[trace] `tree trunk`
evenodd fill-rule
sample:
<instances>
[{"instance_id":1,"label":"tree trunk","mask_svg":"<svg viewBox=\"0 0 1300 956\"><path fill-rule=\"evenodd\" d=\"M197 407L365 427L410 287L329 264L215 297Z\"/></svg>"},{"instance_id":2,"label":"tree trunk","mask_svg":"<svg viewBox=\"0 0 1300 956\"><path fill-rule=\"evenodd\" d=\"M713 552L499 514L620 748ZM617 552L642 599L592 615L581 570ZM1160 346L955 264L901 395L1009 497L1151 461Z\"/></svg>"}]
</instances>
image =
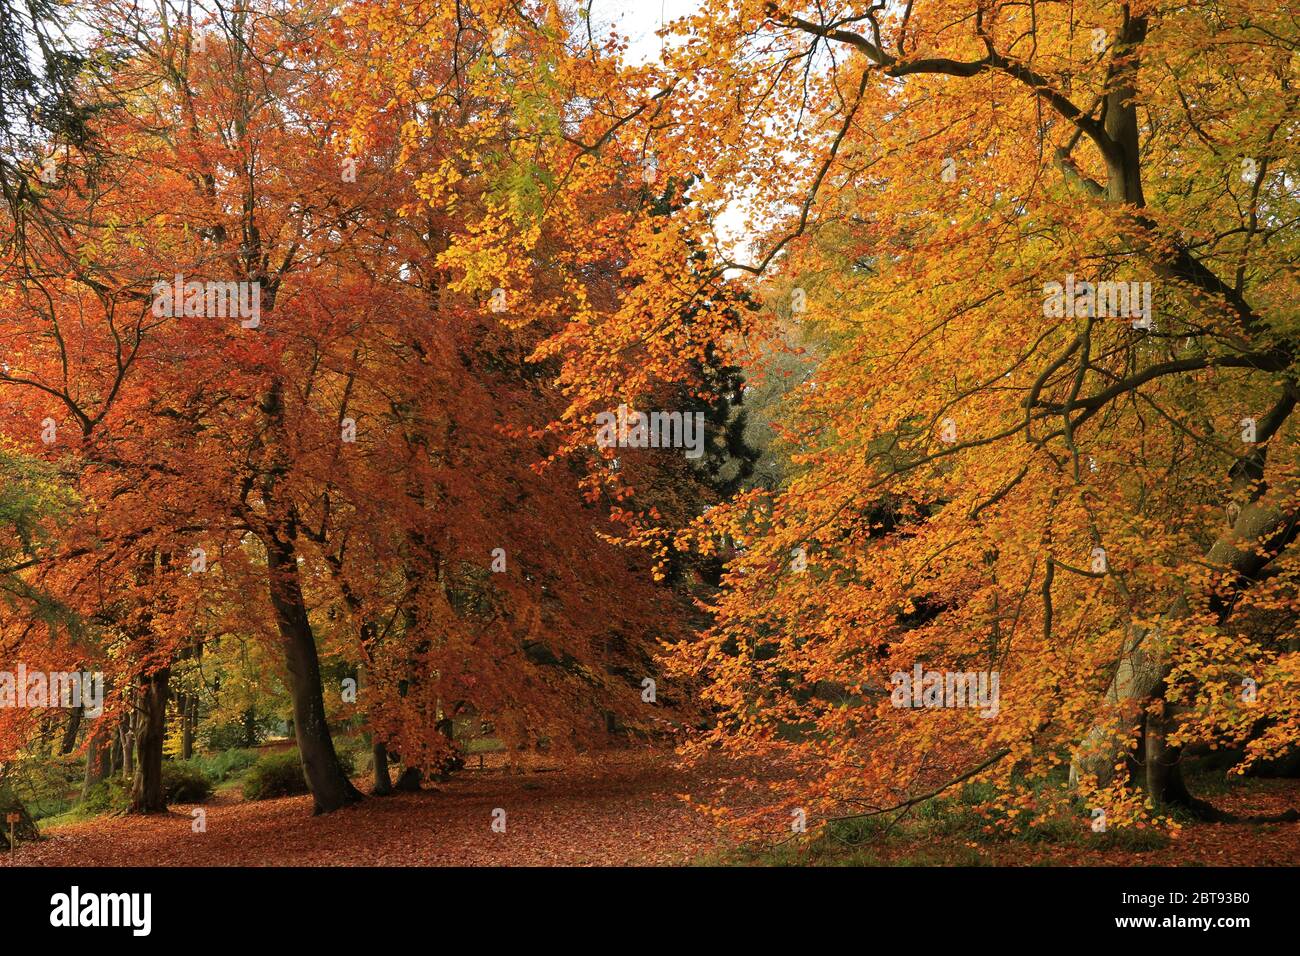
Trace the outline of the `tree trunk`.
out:
<instances>
[{"instance_id":1,"label":"tree trunk","mask_svg":"<svg viewBox=\"0 0 1300 956\"><path fill-rule=\"evenodd\" d=\"M361 800L362 796L343 771L336 754L326 719L316 643L307 614L299 580L296 551L291 540L270 532L264 540L268 556L269 588L289 674L295 729L305 777L313 797L315 814L327 813Z\"/></svg>"},{"instance_id":2,"label":"tree trunk","mask_svg":"<svg viewBox=\"0 0 1300 956\"><path fill-rule=\"evenodd\" d=\"M86 752L86 767L81 795L83 801L88 797L90 790L106 776L108 761L108 747L107 743L110 732L101 724L97 724L90 732Z\"/></svg>"},{"instance_id":3,"label":"tree trunk","mask_svg":"<svg viewBox=\"0 0 1300 956\"><path fill-rule=\"evenodd\" d=\"M82 717L82 708L78 707L72 710L69 715L59 753L66 756L71 753L75 746L77 735L79 731Z\"/></svg>"},{"instance_id":4,"label":"tree trunk","mask_svg":"<svg viewBox=\"0 0 1300 956\"><path fill-rule=\"evenodd\" d=\"M120 740L123 757L123 773L129 779L133 778L135 770L134 749L135 744L130 717L123 720L118 730L118 736Z\"/></svg>"},{"instance_id":5,"label":"tree trunk","mask_svg":"<svg viewBox=\"0 0 1300 956\"><path fill-rule=\"evenodd\" d=\"M386 745L376 740L373 744L374 784L371 794L379 796L384 796L392 793L393 787L389 771Z\"/></svg>"},{"instance_id":6,"label":"tree trunk","mask_svg":"<svg viewBox=\"0 0 1300 956\"><path fill-rule=\"evenodd\" d=\"M166 726L166 709L170 668L164 667L141 677L135 724L135 734L137 757L129 813L138 814L165 812L166 804L162 781L162 765Z\"/></svg>"},{"instance_id":7,"label":"tree trunk","mask_svg":"<svg viewBox=\"0 0 1300 956\"><path fill-rule=\"evenodd\" d=\"M460 771L464 767L465 761L463 756L456 744L454 733L454 721L450 716L437 721L436 730L445 737L448 743L448 755L442 759L439 765L438 781L444 782L450 779L453 773Z\"/></svg>"},{"instance_id":8,"label":"tree trunk","mask_svg":"<svg viewBox=\"0 0 1300 956\"><path fill-rule=\"evenodd\" d=\"M1229 821L1237 818L1192 795L1185 783L1182 772L1182 748L1169 746L1167 742L1167 732L1176 721L1167 704L1161 712L1148 714L1144 724L1142 748L1144 759L1144 775L1143 786L1156 809L1182 808L1189 811L1199 819L1210 821Z\"/></svg>"},{"instance_id":9,"label":"tree trunk","mask_svg":"<svg viewBox=\"0 0 1300 956\"><path fill-rule=\"evenodd\" d=\"M109 746L108 769L108 776L116 776L122 771L124 763L123 756L123 743L120 736L114 736Z\"/></svg>"},{"instance_id":10,"label":"tree trunk","mask_svg":"<svg viewBox=\"0 0 1300 956\"><path fill-rule=\"evenodd\" d=\"M1169 746L1166 739L1169 722L1164 713L1149 713L1144 723L1143 744L1144 787L1156 808L1190 805L1191 798L1182 779L1179 748Z\"/></svg>"},{"instance_id":11,"label":"tree trunk","mask_svg":"<svg viewBox=\"0 0 1300 956\"><path fill-rule=\"evenodd\" d=\"M422 775L419 769L408 765L403 771L394 787L396 790L404 792L415 792L421 790Z\"/></svg>"},{"instance_id":12,"label":"tree trunk","mask_svg":"<svg viewBox=\"0 0 1300 956\"><path fill-rule=\"evenodd\" d=\"M1132 753L1132 731L1147 705L1158 697L1172 666L1160 628L1135 628L1133 637L1126 644L1105 696L1108 713L1089 730L1073 758L1070 773L1071 785L1076 787L1083 775L1093 775L1102 787L1114 781L1116 771ZM1260 571L1294 539L1300 527L1300 513L1289 509L1285 511L1252 502L1243 507L1232 529L1212 545L1202 563L1225 571L1225 592L1212 597L1211 607L1218 611L1221 624L1230 612L1234 592L1254 581ZM1169 620L1185 617L1190 611L1189 602L1181 595L1173 601L1163 617Z\"/></svg>"},{"instance_id":13,"label":"tree trunk","mask_svg":"<svg viewBox=\"0 0 1300 956\"><path fill-rule=\"evenodd\" d=\"M181 760L191 760L193 753L193 748L195 717L197 709L197 696L181 694L178 698L178 703L181 713L182 734L181 743Z\"/></svg>"},{"instance_id":14,"label":"tree trunk","mask_svg":"<svg viewBox=\"0 0 1300 956\"><path fill-rule=\"evenodd\" d=\"M268 587L289 675L294 727L308 787L312 793L315 814L330 812L364 799L353 785L338 761L326 719L317 649L302 593L296 546L298 519L292 503L280 501L279 484L291 469L287 448L289 444L284 421L283 384L275 379L264 396L260 408L266 417L268 461L263 465L261 495L267 518L265 528L258 534L267 554Z\"/></svg>"},{"instance_id":15,"label":"tree trunk","mask_svg":"<svg viewBox=\"0 0 1300 956\"><path fill-rule=\"evenodd\" d=\"M58 719L53 715L47 715L39 719L39 741L37 745L46 758L52 758L55 754L55 738L57 734Z\"/></svg>"}]
</instances>

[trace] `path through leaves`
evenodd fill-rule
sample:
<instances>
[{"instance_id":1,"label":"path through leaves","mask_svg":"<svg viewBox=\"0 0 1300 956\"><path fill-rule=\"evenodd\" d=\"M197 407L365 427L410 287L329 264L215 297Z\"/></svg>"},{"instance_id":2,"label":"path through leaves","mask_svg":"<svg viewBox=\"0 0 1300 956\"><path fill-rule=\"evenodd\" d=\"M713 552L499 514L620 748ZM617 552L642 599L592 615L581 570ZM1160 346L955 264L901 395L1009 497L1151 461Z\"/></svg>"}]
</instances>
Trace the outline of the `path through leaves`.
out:
<instances>
[{"instance_id":1,"label":"path through leaves","mask_svg":"<svg viewBox=\"0 0 1300 956\"><path fill-rule=\"evenodd\" d=\"M682 771L664 752L620 752L514 774L499 766L464 772L435 790L377 798L326 816L311 817L309 796L248 803L235 791L224 791L205 804L207 833L192 833L192 806L176 806L167 814L149 817L106 817L56 828L39 844L22 846L12 859L15 865L143 866L372 865L421 866L582 865L672 865L714 855L728 840L679 796L715 799L738 768L717 763ZM998 841L978 846L983 861L1006 866L1042 863L1105 865L1250 865L1293 864L1300 860L1300 824L1187 826L1169 846L1142 853ZM1276 814L1300 802L1300 782L1289 780L1254 781L1215 802L1238 813ZM880 861L926 860L969 863L969 844L954 838L901 838L881 847ZM506 832L491 829L493 809L506 810Z\"/></svg>"}]
</instances>

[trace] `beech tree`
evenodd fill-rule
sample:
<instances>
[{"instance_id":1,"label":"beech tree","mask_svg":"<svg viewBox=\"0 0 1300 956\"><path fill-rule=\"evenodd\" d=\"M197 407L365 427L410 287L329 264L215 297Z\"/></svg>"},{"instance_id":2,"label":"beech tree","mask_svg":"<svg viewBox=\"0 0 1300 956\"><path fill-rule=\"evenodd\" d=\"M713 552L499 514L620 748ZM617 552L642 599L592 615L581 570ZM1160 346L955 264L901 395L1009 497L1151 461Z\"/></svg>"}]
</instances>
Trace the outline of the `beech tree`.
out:
<instances>
[{"instance_id":1,"label":"beech tree","mask_svg":"<svg viewBox=\"0 0 1300 956\"><path fill-rule=\"evenodd\" d=\"M798 809L828 817L898 810L973 780L995 786L989 816L1014 827L1065 807L1132 824L1178 807L1213 816L1180 777L1184 747L1241 747L1243 772L1297 744L1297 458L1295 437L1297 28L1289 12L1246 0L1210 3L925 1L893 5L710 0L666 32L663 63L630 65L618 37L597 38L583 6L538 0L139 4L108 0L80 13L98 75L62 92L59 130L26 121L27 146L59 146L51 172L4 150L7 248L0 266L0 463L16 476L0 511L0 583L13 598L0 619L5 659L106 671L113 727L129 713L135 746L133 810L158 812L167 705L205 640L254 641L289 692L294 730L317 814L362 799L336 755L330 724L361 725L375 746L375 792L412 787L457 765L456 720L489 721L510 751L591 746L618 723L646 732L710 714L684 752L765 758L794 771L748 819ZM699 448L608 447L598 424L616 409L702 418ZM772 445L752 443L745 395L785 371L798 383L762 409ZM38 717L0 714L0 760L34 739ZM86 733L89 782L112 735L97 726ZM5 39L0 75L18 68Z\"/></svg>"},{"instance_id":2,"label":"beech tree","mask_svg":"<svg viewBox=\"0 0 1300 956\"><path fill-rule=\"evenodd\" d=\"M547 221L540 186L580 151L531 158L511 115L521 94L511 73L484 73L490 31L444 19L411 40L420 77L455 90L446 100L391 94L392 39L358 10L304 4L289 14L253 6L204 10L105 4L91 18L115 71L94 131L112 150L64 170L56 201L75 229L36 249L45 264L38 281L13 273L7 430L50 459L76 488L81 505L39 573L102 630L119 706L136 710L136 810L160 810L161 730L171 671L201 633L252 632L276 647L293 703L293 725L316 812L328 812L361 798L334 754L329 721L359 715L412 781L445 766L453 753L445 728L456 713L482 713L511 745L578 747L605 734L610 714L651 723L641 692L656 642L681 634L682 608L649 574L649 560L602 539L615 529L566 467L542 467L558 448L546 429L565 404L545 366L529 359L540 340L563 325L560 302L610 293L618 250L581 242L586 221L618 207L619 193ZM322 656L360 668L361 690L354 706L322 682ZM548 114L565 110L567 93L557 88L530 123L551 149ZM470 161L481 165L435 196L438 173ZM562 35L537 33L539 56L562 49Z\"/></svg>"},{"instance_id":3,"label":"beech tree","mask_svg":"<svg viewBox=\"0 0 1300 956\"><path fill-rule=\"evenodd\" d=\"M673 166L701 176L675 218L683 228L740 207L766 237L743 255L711 243L713 273L768 299L771 334L787 319L818 324L831 347L780 423L793 470L777 490L744 492L698 521L678 539L709 554L734 541L711 631L672 653L676 673L701 682L719 720L692 746L796 762L801 785L776 793L769 809L799 805L838 814L898 808L971 779L997 783L1002 794L990 810L1015 823L1048 811L1036 788L1055 780L1118 823L1177 802L1208 814L1179 780L1178 748L1193 742L1245 745L1245 766L1295 743L1295 648L1284 636L1294 616L1295 458L1294 312L1296 75L1294 18L1261 4L927 2L885 7L724 0L674 25L659 89L660 121L641 130ZM944 704L944 674L1000 675L997 716ZM918 663L940 681L937 706L893 693ZM661 344L693 331L674 309L646 309ZM672 374L672 350L651 345L627 375ZM624 364L588 362L573 348L572 373L592 387ZM594 351L617 336L576 326L570 334ZM760 321L717 337L720 348L764 332ZM665 271L643 293L674 303Z\"/></svg>"}]
</instances>

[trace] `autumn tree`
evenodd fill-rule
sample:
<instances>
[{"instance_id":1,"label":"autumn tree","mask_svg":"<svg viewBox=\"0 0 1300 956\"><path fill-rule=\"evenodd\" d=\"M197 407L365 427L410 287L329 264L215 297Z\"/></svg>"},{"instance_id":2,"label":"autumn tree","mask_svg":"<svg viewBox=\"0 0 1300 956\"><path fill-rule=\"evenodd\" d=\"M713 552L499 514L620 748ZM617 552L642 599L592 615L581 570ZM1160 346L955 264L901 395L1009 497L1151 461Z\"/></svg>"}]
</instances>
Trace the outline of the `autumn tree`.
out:
<instances>
[{"instance_id":1,"label":"autumn tree","mask_svg":"<svg viewBox=\"0 0 1300 956\"><path fill-rule=\"evenodd\" d=\"M1119 822L1176 802L1211 813L1180 781L1178 748L1194 741L1245 744L1247 765L1296 743L1294 617L1295 536L1294 347L1295 248L1296 22L1272 4L1032 4L933 2L866 8L725 0L708 4L672 29L663 75L638 105L667 167L698 172L700 184L675 216L677 228L707 228L726 210L740 210L761 240L742 252L711 242L714 271L773 303L770 315L817 323L828 353L779 423L792 468L775 494L755 489L712 511L678 539L707 553L736 540L709 634L673 653L679 676L704 682L718 721L696 744L789 763L803 771L771 804L878 813L974 778L996 782L1002 794L990 810L1018 823L1047 810L1030 792L1045 779L1060 782ZM569 368L593 395L610 376L671 374L675 336L688 334L669 273L647 270L645 320L617 324L644 342L628 368L610 326L570 328ZM982 712L894 693L918 663L924 672L998 675L1001 697ZM714 329L718 346L735 350L738 330Z\"/></svg>"},{"instance_id":2,"label":"autumn tree","mask_svg":"<svg viewBox=\"0 0 1300 956\"><path fill-rule=\"evenodd\" d=\"M642 173L625 161L588 173L584 147L555 136L575 94L555 77L582 67L569 45L571 23L552 17L506 46L515 63L503 71L490 23L447 10L413 28L362 8L140 7L105 3L90 20L115 74L95 131L113 150L64 170L59 201L73 229L39 248L39 282L16 270L8 302L5 430L57 464L84 503L40 573L101 628L121 705L137 708L138 809L152 810L171 671L206 635L255 634L276 648L293 701L293 725L317 813L358 800L334 753L329 721L358 716L416 778L446 765L450 716L482 713L511 744L575 747L603 735L609 715L653 723L642 690L656 642L681 635L679 606L650 576L649 560L604 540L614 527L567 467L540 468L561 443L548 429L566 405L553 368L531 356L541 341L566 326L570 304L616 302L623 195L640 204ZM257 313L210 314L203 292L214 283L248 289ZM322 658L356 667L361 687L355 705L322 681Z\"/></svg>"}]
</instances>

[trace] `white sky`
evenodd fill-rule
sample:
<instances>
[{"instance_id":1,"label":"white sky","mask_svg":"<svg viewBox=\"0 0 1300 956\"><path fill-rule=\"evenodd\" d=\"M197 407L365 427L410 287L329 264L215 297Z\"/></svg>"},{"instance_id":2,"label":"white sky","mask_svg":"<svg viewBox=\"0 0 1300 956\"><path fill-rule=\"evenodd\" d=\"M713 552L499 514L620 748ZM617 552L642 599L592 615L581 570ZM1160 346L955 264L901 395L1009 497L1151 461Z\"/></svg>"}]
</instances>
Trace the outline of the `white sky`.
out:
<instances>
[{"instance_id":1,"label":"white sky","mask_svg":"<svg viewBox=\"0 0 1300 956\"><path fill-rule=\"evenodd\" d=\"M661 43L655 33L660 27L697 9L699 5L698 0L592 0L592 24L605 34L610 25L630 41L627 57L632 63L658 59Z\"/></svg>"},{"instance_id":2,"label":"white sky","mask_svg":"<svg viewBox=\"0 0 1300 956\"><path fill-rule=\"evenodd\" d=\"M663 42L655 32L673 21L694 12L700 5L700 0L592 0L591 13L593 32L596 36L607 36L611 29L615 30L630 43L625 57L630 64L659 60ZM742 202L732 202L722 213L715 224L718 240L723 252L735 261L751 259L752 252L744 232Z\"/></svg>"}]
</instances>

